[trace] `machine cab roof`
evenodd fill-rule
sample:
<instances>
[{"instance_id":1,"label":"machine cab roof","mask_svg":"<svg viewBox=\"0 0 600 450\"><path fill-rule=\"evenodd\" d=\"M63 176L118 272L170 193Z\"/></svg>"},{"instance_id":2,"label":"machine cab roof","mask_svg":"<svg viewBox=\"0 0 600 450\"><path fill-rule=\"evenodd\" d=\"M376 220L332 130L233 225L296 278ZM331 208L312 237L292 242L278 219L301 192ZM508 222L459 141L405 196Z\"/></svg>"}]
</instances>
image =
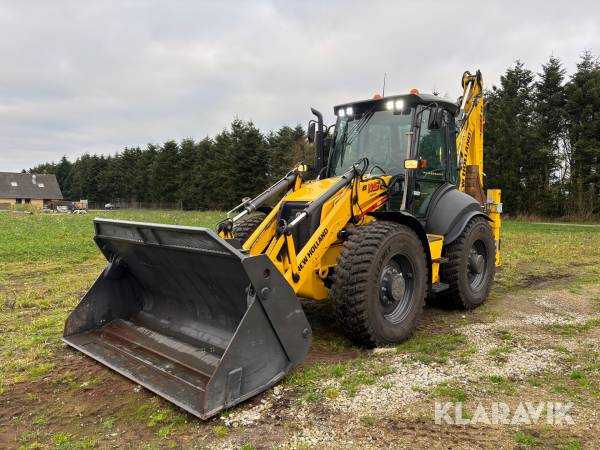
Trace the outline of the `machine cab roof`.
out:
<instances>
[{"instance_id":1,"label":"machine cab roof","mask_svg":"<svg viewBox=\"0 0 600 450\"><path fill-rule=\"evenodd\" d=\"M448 140L444 134L450 126L454 131L453 116L458 108L457 104L431 94L411 93L338 105L333 108L337 118L335 132L329 160L328 176L338 176L346 172L354 162L362 158L367 158L369 162L368 174L378 174L399 175L404 173L404 159L417 158L420 152L426 152L431 165L435 161L437 173L446 172L448 150ZM440 130L440 123L437 130L431 130L431 118L437 118L439 122L444 121L445 130Z\"/></svg>"}]
</instances>

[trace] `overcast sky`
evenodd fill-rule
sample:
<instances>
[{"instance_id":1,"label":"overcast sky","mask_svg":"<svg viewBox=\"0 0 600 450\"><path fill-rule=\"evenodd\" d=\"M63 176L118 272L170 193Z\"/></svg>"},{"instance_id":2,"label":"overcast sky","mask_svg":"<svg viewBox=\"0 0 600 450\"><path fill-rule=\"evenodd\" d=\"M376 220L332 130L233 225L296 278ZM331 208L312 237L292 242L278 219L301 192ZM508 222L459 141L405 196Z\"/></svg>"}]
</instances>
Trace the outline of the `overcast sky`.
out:
<instances>
[{"instance_id":1,"label":"overcast sky","mask_svg":"<svg viewBox=\"0 0 600 450\"><path fill-rule=\"evenodd\" d=\"M15 171L65 156L73 159L85 152L111 154L125 147L182 138L212 136L237 117L253 120L264 132L286 124L307 123L310 105L322 110L331 122L333 104L370 97L381 90L384 71L388 74L386 93L403 93L414 86L425 92L435 90L454 98L458 97L461 72L480 68L487 84L498 84L500 74L518 58L536 72L551 54L560 57L570 72L584 49L600 55L600 4L596 1L559 2L501 1L494 2L408 1L190 1L0 1L0 171Z\"/></svg>"}]
</instances>

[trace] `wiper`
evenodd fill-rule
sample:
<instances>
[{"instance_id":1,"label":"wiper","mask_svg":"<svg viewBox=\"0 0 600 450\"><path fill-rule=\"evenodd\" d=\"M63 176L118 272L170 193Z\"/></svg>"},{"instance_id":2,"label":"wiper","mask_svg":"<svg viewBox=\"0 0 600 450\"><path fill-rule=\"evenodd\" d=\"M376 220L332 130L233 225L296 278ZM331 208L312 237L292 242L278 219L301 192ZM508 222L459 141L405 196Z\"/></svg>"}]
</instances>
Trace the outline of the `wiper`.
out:
<instances>
[{"instance_id":1,"label":"wiper","mask_svg":"<svg viewBox=\"0 0 600 450\"><path fill-rule=\"evenodd\" d=\"M360 134L361 131L369 120L370 120L374 113L374 107L365 113L364 113L360 120L355 123L350 131L345 134L346 138L343 145L351 145L356 137Z\"/></svg>"},{"instance_id":2,"label":"wiper","mask_svg":"<svg viewBox=\"0 0 600 450\"><path fill-rule=\"evenodd\" d=\"M342 137L341 144L341 149L340 162L343 166L344 161L344 157L347 145L351 145L356 137L358 136L366 124L374 114L374 108L372 108L364 114L359 120L354 122L351 129L346 128L346 131Z\"/></svg>"}]
</instances>

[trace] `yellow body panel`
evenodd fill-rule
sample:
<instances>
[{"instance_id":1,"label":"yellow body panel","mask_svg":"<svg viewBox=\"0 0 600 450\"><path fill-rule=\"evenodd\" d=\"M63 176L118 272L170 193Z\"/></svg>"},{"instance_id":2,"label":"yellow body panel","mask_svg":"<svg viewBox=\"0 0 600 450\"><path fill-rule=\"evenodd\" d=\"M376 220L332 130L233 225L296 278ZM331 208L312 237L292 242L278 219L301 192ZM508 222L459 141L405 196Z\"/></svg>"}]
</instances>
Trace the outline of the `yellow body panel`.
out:
<instances>
[{"instance_id":1,"label":"yellow body panel","mask_svg":"<svg viewBox=\"0 0 600 450\"><path fill-rule=\"evenodd\" d=\"M432 284L439 282L439 273L440 263L435 261L442 257L443 239L442 235L427 234L428 239L430 252L432 261L431 272L431 280Z\"/></svg>"},{"instance_id":2,"label":"yellow body panel","mask_svg":"<svg viewBox=\"0 0 600 450\"><path fill-rule=\"evenodd\" d=\"M466 174L467 166L474 165L478 167L478 172L481 186L483 186L483 138L484 116L484 102L482 81L480 76L466 73L463 77L463 100L464 114L463 123L457 135L456 144L459 160L459 165L460 169L458 186L461 191L465 191Z\"/></svg>"},{"instance_id":3,"label":"yellow body panel","mask_svg":"<svg viewBox=\"0 0 600 450\"><path fill-rule=\"evenodd\" d=\"M501 210L502 206L501 199L501 191L498 189L487 189L487 204L486 206L489 218L492 220L491 225L496 246L496 260L495 262L496 266L501 266L500 238L501 220Z\"/></svg>"}]
</instances>

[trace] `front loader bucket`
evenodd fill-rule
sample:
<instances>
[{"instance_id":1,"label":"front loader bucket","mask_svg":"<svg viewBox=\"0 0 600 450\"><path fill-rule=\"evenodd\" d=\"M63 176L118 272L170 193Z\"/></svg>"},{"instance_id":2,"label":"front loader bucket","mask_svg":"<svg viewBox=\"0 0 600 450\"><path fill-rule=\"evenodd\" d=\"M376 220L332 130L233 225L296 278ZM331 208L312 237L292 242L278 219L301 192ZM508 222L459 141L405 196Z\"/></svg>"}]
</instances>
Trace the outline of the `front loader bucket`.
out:
<instances>
[{"instance_id":1,"label":"front loader bucket","mask_svg":"<svg viewBox=\"0 0 600 450\"><path fill-rule=\"evenodd\" d=\"M109 262L106 268L66 321L63 340L70 345L202 419L207 418L272 386L305 357L311 342L311 329L294 291L265 255L248 256L208 229L95 219L95 241Z\"/></svg>"}]
</instances>

